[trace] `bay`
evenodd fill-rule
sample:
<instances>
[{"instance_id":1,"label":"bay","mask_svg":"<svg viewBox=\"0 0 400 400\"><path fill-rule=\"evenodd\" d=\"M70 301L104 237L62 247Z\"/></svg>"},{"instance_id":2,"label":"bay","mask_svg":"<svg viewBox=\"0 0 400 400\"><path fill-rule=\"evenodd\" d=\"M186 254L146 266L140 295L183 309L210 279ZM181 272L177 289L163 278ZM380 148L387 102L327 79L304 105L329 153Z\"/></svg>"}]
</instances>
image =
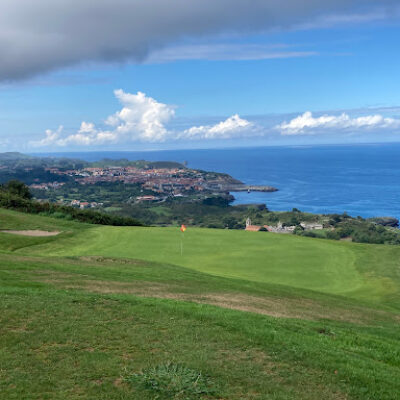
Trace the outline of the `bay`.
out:
<instances>
[{"instance_id":1,"label":"bay","mask_svg":"<svg viewBox=\"0 0 400 400\"><path fill-rule=\"evenodd\" d=\"M381 144L275 147L192 150L174 150L137 152L133 151L85 152L41 154L79 158L88 161L95 161L105 158L116 159L125 158L131 160L144 159L152 161L161 160L168 160L188 163L188 167L227 173L247 184L258 185L272 185L280 190L274 193L233 193L236 199L234 204L259 203L266 203L269 209L279 211L297 208L303 211L318 213L341 213L345 211L354 216L370 217L377 216L391 216L400 218L400 144Z\"/></svg>"}]
</instances>

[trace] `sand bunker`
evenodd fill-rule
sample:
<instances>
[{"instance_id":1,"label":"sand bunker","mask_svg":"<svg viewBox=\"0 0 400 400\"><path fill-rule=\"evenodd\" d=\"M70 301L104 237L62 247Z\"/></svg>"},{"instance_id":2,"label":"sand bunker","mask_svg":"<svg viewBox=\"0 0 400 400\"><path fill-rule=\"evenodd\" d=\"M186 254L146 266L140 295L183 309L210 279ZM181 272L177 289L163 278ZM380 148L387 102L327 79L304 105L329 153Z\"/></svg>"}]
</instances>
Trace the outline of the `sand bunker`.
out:
<instances>
[{"instance_id":1,"label":"sand bunker","mask_svg":"<svg viewBox=\"0 0 400 400\"><path fill-rule=\"evenodd\" d=\"M61 232L57 231L49 232L50 231L32 230L3 230L0 232L7 233L17 235L27 236L38 237L42 237L55 236L59 234Z\"/></svg>"}]
</instances>

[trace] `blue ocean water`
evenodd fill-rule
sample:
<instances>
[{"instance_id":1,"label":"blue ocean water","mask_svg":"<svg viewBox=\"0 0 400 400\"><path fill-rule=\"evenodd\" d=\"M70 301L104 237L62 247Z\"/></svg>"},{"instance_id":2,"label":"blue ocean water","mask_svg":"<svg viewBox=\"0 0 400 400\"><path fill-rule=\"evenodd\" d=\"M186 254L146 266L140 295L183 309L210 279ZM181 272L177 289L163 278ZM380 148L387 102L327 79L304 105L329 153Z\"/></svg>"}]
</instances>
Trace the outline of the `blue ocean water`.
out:
<instances>
[{"instance_id":1,"label":"blue ocean water","mask_svg":"<svg viewBox=\"0 0 400 400\"><path fill-rule=\"evenodd\" d=\"M264 203L272 210L290 210L295 207L303 211L318 213L341 213L345 211L354 216L360 215L364 217L383 216L400 217L400 144L365 144L360 145L277 147L193 150L154 151L140 152L97 152L75 153L57 153L58 156L75 157L90 161L106 158L116 159L125 158L132 160L143 159L154 161L159 160L188 161L188 167L227 173L247 184L272 185L280 190L274 193L234 193L236 204L255 203Z\"/></svg>"}]
</instances>

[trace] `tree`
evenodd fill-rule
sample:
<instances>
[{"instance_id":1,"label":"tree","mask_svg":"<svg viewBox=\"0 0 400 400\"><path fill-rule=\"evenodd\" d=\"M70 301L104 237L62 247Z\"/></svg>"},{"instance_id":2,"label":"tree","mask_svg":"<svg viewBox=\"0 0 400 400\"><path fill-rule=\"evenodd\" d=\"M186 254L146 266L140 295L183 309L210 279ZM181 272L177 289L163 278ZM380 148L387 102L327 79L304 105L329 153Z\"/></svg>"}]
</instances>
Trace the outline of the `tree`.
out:
<instances>
[{"instance_id":1,"label":"tree","mask_svg":"<svg viewBox=\"0 0 400 400\"><path fill-rule=\"evenodd\" d=\"M212 197L209 197L203 200L203 204L206 205L210 206L227 207L231 201L232 200L228 197L216 196Z\"/></svg>"},{"instance_id":2,"label":"tree","mask_svg":"<svg viewBox=\"0 0 400 400\"><path fill-rule=\"evenodd\" d=\"M236 226L238 222L235 218L231 216L228 216L223 219L224 226L230 229L235 229Z\"/></svg>"},{"instance_id":3,"label":"tree","mask_svg":"<svg viewBox=\"0 0 400 400\"><path fill-rule=\"evenodd\" d=\"M24 183L17 180L12 180L7 183L7 184L3 185L4 189L8 192L13 195L15 195L24 199L29 200L33 197L32 196L28 187Z\"/></svg>"},{"instance_id":4,"label":"tree","mask_svg":"<svg viewBox=\"0 0 400 400\"><path fill-rule=\"evenodd\" d=\"M290 219L289 220L288 224L285 225L294 226L298 226L300 225L300 221L297 215L292 215Z\"/></svg>"},{"instance_id":5,"label":"tree","mask_svg":"<svg viewBox=\"0 0 400 400\"><path fill-rule=\"evenodd\" d=\"M304 229L301 225L297 225L294 230L293 233L293 234L298 235L302 235L304 230Z\"/></svg>"}]
</instances>

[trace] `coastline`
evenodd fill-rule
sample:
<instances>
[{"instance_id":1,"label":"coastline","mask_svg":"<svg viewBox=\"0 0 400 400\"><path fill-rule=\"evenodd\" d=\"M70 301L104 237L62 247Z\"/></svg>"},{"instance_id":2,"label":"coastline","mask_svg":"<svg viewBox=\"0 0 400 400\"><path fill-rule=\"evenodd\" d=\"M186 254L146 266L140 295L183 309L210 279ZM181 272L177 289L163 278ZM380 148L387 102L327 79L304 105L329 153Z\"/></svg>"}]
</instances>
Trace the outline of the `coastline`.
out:
<instances>
[{"instance_id":1,"label":"coastline","mask_svg":"<svg viewBox=\"0 0 400 400\"><path fill-rule=\"evenodd\" d=\"M230 185L225 189L230 192L276 192L280 189L267 185L253 185L239 184L237 185Z\"/></svg>"}]
</instances>

